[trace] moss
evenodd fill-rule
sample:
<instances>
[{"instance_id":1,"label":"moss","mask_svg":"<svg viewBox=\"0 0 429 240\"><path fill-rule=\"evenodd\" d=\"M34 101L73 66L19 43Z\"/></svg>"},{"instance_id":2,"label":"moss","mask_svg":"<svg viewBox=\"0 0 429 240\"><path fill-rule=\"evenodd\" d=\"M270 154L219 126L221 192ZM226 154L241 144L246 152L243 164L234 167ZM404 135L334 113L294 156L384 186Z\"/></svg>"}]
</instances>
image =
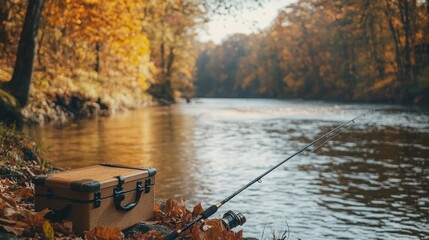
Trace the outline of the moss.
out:
<instances>
[{"instance_id":1,"label":"moss","mask_svg":"<svg viewBox=\"0 0 429 240\"><path fill-rule=\"evenodd\" d=\"M5 123L11 124L22 125L23 119L23 117L21 113L21 107L19 103L16 98L7 92L1 89L0 90L0 121L7 122Z\"/></svg>"}]
</instances>

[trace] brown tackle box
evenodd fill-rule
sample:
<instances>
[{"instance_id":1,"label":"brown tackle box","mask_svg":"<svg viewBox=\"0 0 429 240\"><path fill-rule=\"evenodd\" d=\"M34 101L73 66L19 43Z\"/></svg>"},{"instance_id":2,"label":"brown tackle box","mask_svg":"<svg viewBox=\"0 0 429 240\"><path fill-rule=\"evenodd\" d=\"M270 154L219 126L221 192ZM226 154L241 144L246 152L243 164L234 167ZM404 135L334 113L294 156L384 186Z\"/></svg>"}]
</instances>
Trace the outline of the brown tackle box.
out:
<instances>
[{"instance_id":1,"label":"brown tackle box","mask_svg":"<svg viewBox=\"0 0 429 240\"><path fill-rule=\"evenodd\" d=\"M141 168L112 164L101 164L99 165L57 173L50 175L42 175L34 176L32 180L35 185L35 210L40 211L46 208L52 209L48 217L54 220L59 220L64 219L71 220L73 224L73 231L79 234L98 226L113 226L124 229L133 225L141 221L148 220L153 217L154 204L155 180L156 170L153 168Z\"/></svg>"}]
</instances>

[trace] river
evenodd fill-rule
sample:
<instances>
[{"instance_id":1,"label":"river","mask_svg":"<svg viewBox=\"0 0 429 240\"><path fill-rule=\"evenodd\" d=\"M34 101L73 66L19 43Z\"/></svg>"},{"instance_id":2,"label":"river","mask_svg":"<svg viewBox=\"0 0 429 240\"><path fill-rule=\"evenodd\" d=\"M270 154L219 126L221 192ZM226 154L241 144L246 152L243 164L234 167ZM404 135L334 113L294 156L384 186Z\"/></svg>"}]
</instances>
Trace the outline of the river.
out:
<instances>
[{"instance_id":1,"label":"river","mask_svg":"<svg viewBox=\"0 0 429 240\"><path fill-rule=\"evenodd\" d=\"M373 113L357 122L338 136L315 151L292 159L222 207L214 217L219 217L229 209L241 212L248 220L243 227L244 235L269 240L273 231L279 235L288 228L291 239L429 239L429 110L420 108L395 105L346 104L315 101L260 99L198 99L189 104L183 103L167 107L153 107L117 114L111 117L77 121L63 125L53 125L28 127L25 132L40 142L47 151L47 157L60 167L75 168L106 162L155 167L157 171L156 197L161 199L174 198L186 198L190 206L200 201L205 208L221 200L254 178L326 132L340 124L372 109Z\"/></svg>"}]
</instances>

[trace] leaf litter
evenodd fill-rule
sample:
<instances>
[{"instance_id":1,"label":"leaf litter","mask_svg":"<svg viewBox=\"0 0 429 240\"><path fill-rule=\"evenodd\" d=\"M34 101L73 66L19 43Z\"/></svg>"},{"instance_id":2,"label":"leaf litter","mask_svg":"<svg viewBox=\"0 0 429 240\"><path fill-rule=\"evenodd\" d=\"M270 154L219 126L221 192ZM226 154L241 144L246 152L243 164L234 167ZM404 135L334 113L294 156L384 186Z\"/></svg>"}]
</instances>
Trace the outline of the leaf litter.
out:
<instances>
[{"instance_id":1,"label":"leaf litter","mask_svg":"<svg viewBox=\"0 0 429 240\"><path fill-rule=\"evenodd\" d=\"M140 232L127 235L117 227L97 227L88 231L82 236L76 235L72 230L72 223L69 221L55 222L49 221L44 217L49 211L47 208L39 212L34 212L34 187L29 181L21 181L5 178L7 179L0 179L0 232L10 233L15 235L20 239L61 239L65 240L70 239L105 240L122 240L126 239L135 240L161 240L165 237L165 233L153 230L144 233ZM182 199L178 202L168 199L162 208L156 202L154 208L154 218L151 224L158 224L168 227L171 231L179 229L199 215L203 213L204 210L200 203L194 206L191 210L186 207L186 201ZM211 219L198 222L188 230L181 234L181 239L210 240L235 240L242 239L242 230L235 232L230 231L224 227L220 219Z\"/></svg>"}]
</instances>

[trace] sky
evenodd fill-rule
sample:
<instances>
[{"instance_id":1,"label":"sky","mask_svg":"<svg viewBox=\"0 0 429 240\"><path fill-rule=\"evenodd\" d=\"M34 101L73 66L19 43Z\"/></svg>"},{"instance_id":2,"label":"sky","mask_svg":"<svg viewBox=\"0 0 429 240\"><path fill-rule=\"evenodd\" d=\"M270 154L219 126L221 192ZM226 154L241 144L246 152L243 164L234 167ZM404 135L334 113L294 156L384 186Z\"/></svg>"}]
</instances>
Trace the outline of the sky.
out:
<instances>
[{"instance_id":1,"label":"sky","mask_svg":"<svg viewBox=\"0 0 429 240\"><path fill-rule=\"evenodd\" d=\"M249 34L258 32L270 26L277 15L279 9L286 6L295 1L296 0L266 0L262 2L262 7L244 8L238 11L234 16L230 15L223 15L225 16L217 15L213 16L207 24L204 30L201 30L199 34L199 40L203 42L212 41L218 44L227 37L236 33L240 33Z\"/></svg>"}]
</instances>

